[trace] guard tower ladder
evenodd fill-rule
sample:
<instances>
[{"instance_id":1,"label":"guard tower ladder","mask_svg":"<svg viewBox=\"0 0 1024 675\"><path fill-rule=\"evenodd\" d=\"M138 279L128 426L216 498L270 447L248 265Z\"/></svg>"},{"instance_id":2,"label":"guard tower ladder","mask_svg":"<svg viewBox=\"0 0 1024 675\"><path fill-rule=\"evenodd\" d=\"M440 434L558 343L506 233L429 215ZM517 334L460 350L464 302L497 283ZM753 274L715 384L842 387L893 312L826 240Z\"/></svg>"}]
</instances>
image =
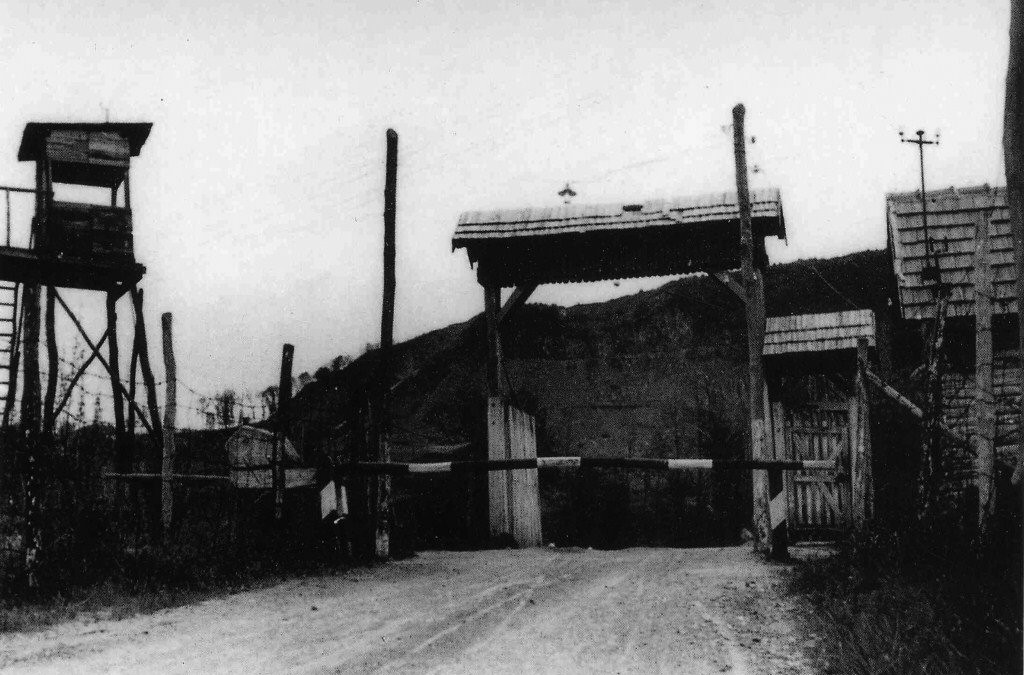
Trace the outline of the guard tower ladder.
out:
<instances>
[{"instance_id":1,"label":"guard tower ladder","mask_svg":"<svg viewBox=\"0 0 1024 675\"><path fill-rule=\"evenodd\" d=\"M19 365L19 330L18 314L19 308L19 283L0 279L0 417L4 426L9 424L13 400L16 395L17 372ZM10 196L12 188L3 187L6 209L4 246L10 247L12 243L11 202Z\"/></svg>"},{"instance_id":2,"label":"guard tower ladder","mask_svg":"<svg viewBox=\"0 0 1024 675\"><path fill-rule=\"evenodd\" d=\"M7 411L10 399L16 395L15 391L16 377L15 372L18 367L17 338L19 298L19 285L13 282L5 281L0 281L0 412L3 416L4 422L8 421Z\"/></svg>"}]
</instances>

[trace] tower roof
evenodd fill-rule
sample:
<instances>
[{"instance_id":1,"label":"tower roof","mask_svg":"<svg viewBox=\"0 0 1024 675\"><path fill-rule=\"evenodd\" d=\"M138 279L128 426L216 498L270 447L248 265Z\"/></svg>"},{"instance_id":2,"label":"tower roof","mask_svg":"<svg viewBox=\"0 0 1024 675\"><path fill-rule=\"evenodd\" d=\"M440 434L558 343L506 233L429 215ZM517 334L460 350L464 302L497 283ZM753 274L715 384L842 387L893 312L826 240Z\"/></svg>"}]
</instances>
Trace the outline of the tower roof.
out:
<instances>
[{"instance_id":1,"label":"tower roof","mask_svg":"<svg viewBox=\"0 0 1024 675\"><path fill-rule=\"evenodd\" d=\"M82 122L31 122L26 124L18 154L18 161L38 161L45 156L46 139L52 131L59 130L93 132L111 132L122 136L129 144L131 156L138 156L143 145L147 139L152 127L152 123L144 122L131 123L121 122L90 123Z\"/></svg>"}]
</instances>

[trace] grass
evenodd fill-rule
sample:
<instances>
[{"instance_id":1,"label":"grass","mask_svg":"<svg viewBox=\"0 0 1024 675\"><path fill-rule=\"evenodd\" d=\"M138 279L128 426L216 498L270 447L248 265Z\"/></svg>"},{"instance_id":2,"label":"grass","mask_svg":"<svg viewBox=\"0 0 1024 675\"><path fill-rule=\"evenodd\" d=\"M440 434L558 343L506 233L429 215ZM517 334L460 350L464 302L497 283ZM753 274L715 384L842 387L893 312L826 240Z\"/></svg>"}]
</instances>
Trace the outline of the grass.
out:
<instances>
[{"instance_id":1,"label":"grass","mask_svg":"<svg viewBox=\"0 0 1024 675\"><path fill-rule=\"evenodd\" d=\"M138 588L124 583L109 581L90 587L76 588L69 591L41 598L28 599L22 598L0 600L0 633L39 630L54 625L78 619L102 620L107 619L119 620L132 616L197 602L216 595L232 592L232 588L198 590L193 588L157 587Z\"/></svg>"},{"instance_id":2,"label":"grass","mask_svg":"<svg viewBox=\"0 0 1024 675\"><path fill-rule=\"evenodd\" d=\"M913 541L891 534L875 534L848 541L834 557L806 562L796 569L795 587L809 599L812 610L808 616L808 628L821 636L817 656L822 672L870 675L914 673L939 675L1021 673L1021 580L1018 557L1009 548L1019 544L1019 538L1012 538L1013 543L981 551L966 540L939 546L925 537Z\"/></svg>"},{"instance_id":3,"label":"grass","mask_svg":"<svg viewBox=\"0 0 1024 675\"><path fill-rule=\"evenodd\" d=\"M287 563L279 562L287 557L274 550L237 550L232 558L221 551L212 556L199 551L165 553L157 550L134 556L112 556L111 571L88 582L51 584L57 590L45 595L17 595L0 598L0 633L31 631L74 620L118 620L256 588L262 588L287 579L313 574L333 574L340 570L336 563L295 556Z\"/></svg>"}]
</instances>

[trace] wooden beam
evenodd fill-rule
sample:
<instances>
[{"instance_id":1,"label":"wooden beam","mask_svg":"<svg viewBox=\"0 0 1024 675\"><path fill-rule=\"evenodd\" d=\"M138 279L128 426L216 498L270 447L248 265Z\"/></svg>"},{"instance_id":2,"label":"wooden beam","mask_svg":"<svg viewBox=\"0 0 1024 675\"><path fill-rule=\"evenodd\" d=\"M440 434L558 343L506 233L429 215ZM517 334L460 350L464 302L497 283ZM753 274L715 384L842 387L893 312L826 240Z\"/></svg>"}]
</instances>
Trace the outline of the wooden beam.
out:
<instances>
[{"instance_id":1,"label":"wooden beam","mask_svg":"<svg viewBox=\"0 0 1024 675\"><path fill-rule=\"evenodd\" d=\"M129 381L127 399L134 405L137 393L137 370L140 348L137 322L133 331L132 348L130 359ZM136 423L135 414L136 406L129 405L127 411L126 432L126 448L130 456L135 457L135 435Z\"/></svg>"},{"instance_id":2,"label":"wooden beam","mask_svg":"<svg viewBox=\"0 0 1024 675\"><path fill-rule=\"evenodd\" d=\"M508 299L503 305L498 313L497 320L499 325L506 321L509 315L524 304L539 285L535 283L528 283L516 287Z\"/></svg>"},{"instance_id":3,"label":"wooden beam","mask_svg":"<svg viewBox=\"0 0 1024 675\"><path fill-rule=\"evenodd\" d=\"M272 469L272 484L274 496L274 518L278 523L282 522L283 516L284 490L284 482L285 478L283 457L290 417L290 406L292 391L292 374L294 346L290 344L284 344L282 350L282 356L279 380L277 417L274 433L273 454L271 459Z\"/></svg>"},{"instance_id":4,"label":"wooden beam","mask_svg":"<svg viewBox=\"0 0 1024 675\"><path fill-rule=\"evenodd\" d=\"M918 406L868 368L865 368L865 375L870 383L877 387L881 392L920 420L924 420L924 411ZM973 454L973 450L967 438L944 423L939 422L939 428L950 440L966 449Z\"/></svg>"},{"instance_id":5,"label":"wooden beam","mask_svg":"<svg viewBox=\"0 0 1024 675\"><path fill-rule=\"evenodd\" d=\"M934 320L921 324L927 332L925 367L925 389L926 402L922 421L923 427L918 489L919 493L917 512L919 517L925 517L932 508L936 506L945 472L941 440L943 421L943 358L945 338L945 329L949 300L949 290L938 281L933 285L936 296Z\"/></svg>"},{"instance_id":6,"label":"wooden beam","mask_svg":"<svg viewBox=\"0 0 1024 675\"><path fill-rule=\"evenodd\" d=\"M21 439L23 443L22 456L26 498L24 555L26 582L30 589L39 588L39 566L42 555L42 509L43 499L38 457L40 450L40 407L39 352L38 348L40 327L39 285L25 285L24 290L24 367L20 425Z\"/></svg>"},{"instance_id":7,"label":"wooden beam","mask_svg":"<svg viewBox=\"0 0 1024 675\"><path fill-rule=\"evenodd\" d=\"M57 386L57 379L60 366L56 339L54 287L48 286L46 290L45 332L48 364L46 388L43 407L43 437L49 441L54 432L56 419L54 411Z\"/></svg>"},{"instance_id":8,"label":"wooden beam","mask_svg":"<svg viewBox=\"0 0 1024 675\"><path fill-rule=\"evenodd\" d=\"M111 378L115 423L115 462L120 472L128 472L131 468L131 459L125 439L126 431L124 408L124 402L127 394L120 380L119 349L117 333L116 297L112 292L108 292L106 297L108 344L108 351L109 361L107 368ZM128 402L133 401L128 395Z\"/></svg>"},{"instance_id":9,"label":"wooden beam","mask_svg":"<svg viewBox=\"0 0 1024 675\"><path fill-rule=\"evenodd\" d=\"M763 396L764 383L763 354L765 323L764 289L761 274L756 266L752 228L745 145L745 108L741 102L733 108L734 150L738 201L739 205L742 267L746 299L746 317L748 364L748 388L750 423L750 459L758 461L765 459L765 418ZM784 527L773 533L770 506L768 478L763 471L755 471L752 478L753 492L753 520L756 542L760 549L768 552L774 557L786 557L786 542L775 540L784 535Z\"/></svg>"},{"instance_id":10,"label":"wooden beam","mask_svg":"<svg viewBox=\"0 0 1024 675\"><path fill-rule=\"evenodd\" d=\"M374 427L375 450L378 461L389 461L391 352L392 348L396 285L396 229L397 195L398 135L393 129L387 129L386 136L384 203L383 290L381 332L381 344L379 358L377 394L373 410L375 420ZM374 513L375 535L375 554L378 559L388 559L390 555L390 496L391 486L389 477L383 476L377 479Z\"/></svg>"},{"instance_id":11,"label":"wooden beam","mask_svg":"<svg viewBox=\"0 0 1024 675\"><path fill-rule=\"evenodd\" d=\"M993 385L993 339L992 328L994 283L991 264L990 223L990 212L983 211L976 214L976 226L974 268L975 362L975 394L972 412L974 436L975 460L975 478L978 491L978 508L977 521L980 533L987 532L995 504L995 463L996 407Z\"/></svg>"},{"instance_id":12,"label":"wooden beam","mask_svg":"<svg viewBox=\"0 0 1024 675\"><path fill-rule=\"evenodd\" d=\"M198 481L207 482L211 481L222 482L230 482L231 478L227 476L203 474L175 474L165 475L163 472L159 473L123 473L109 472L102 475L104 478L116 480L161 480L167 482L179 482Z\"/></svg>"},{"instance_id":13,"label":"wooden beam","mask_svg":"<svg viewBox=\"0 0 1024 675\"><path fill-rule=\"evenodd\" d=\"M500 308L500 287L494 286L484 286L485 300L485 317L487 325L487 393L488 397L502 396L506 394L502 350L500 323L498 319Z\"/></svg>"},{"instance_id":14,"label":"wooden beam","mask_svg":"<svg viewBox=\"0 0 1024 675\"><path fill-rule=\"evenodd\" d=\"M721 272L709 273L710 277L717 282L742 302L746 303L747 299L746 292L743 285L735 280L731 273L726 270Z\"/></svg>"},{"instance_id":15,"label":"wooden beam","mask_svg":"<svg viewBox=\"0 0 1024 675\"><path fill-rule=\"evenodd\" d=\"M857 361L850 416L851 426L851 489L852 523L855 530L860 531L864 529L873 512L872 463L871 431L870 426L870 403L867 389L868 339L862 337L857 339Z\"/></svg>"},{"instance_id":16,"label":"wooden beam","mask_svg":"<svg viewBox=\"0 0 1024 675\"><path fill-rule=\"evenodd\" d=\"M177 392L176 373L176 364L173 346L172 325L172 314L168 312L161 315L163 356L166 381L163 432L163 442L161 462L161 512L162 532L165 544L168 540L172 523L173 507L173 490L172 486L175 451L176 411L176 396Z\"/></svg>"},{"instance_id":17,"label":"wooden beam","mask_svg":"<svg viewBox=\"0 0 1024 675\"><path fill-rule=\"evenodd\" d=\"M1016 275L1015 289L1018 318L1024 314L1020 308L1024 302L1024 0L1010 0L1009 46L1004 106L1003 150L1007 190L1007 202L1014 252ZM1019 485L1024 477L1024 396L1018 402L1018 452L1017 465L1012 478L1013 485ZM1018 319L1018 326L1018 358L1024 360L1024 320ZM1017 387L1019 391L1024 391L1024 367L1018 367Z\"/></svg>"},{"instance_id":18,"label":"wooden beam","mask_svg":"<svg viewBox=\"0 0 1024 675\"><path fill-rule=\"evenodd\" d=\"M54 296L58 304L60 304L92 351L96 353L96 357L112 377L112 384L114 381L110 365L99 351L97 346L91 339L80 322L77 317L63 299L59 293L55 291ZM133 402L140 420L148 432L152 433L152 427L141 410L137 405ZM126 396L127 392L122 384L119 380L115 382L120 389L122 396Z\"/></svg>"},{"instance_id":19,"label":"wooden beam","mask_svg":"<svg viewBox=\"0 0 1024 675\"><path fill-rule=\"evenodd\" d=\"M60 402L54 409L54 418L58 417L69 400L73 393L75 386L88 367L96 359L98 350L103 346L108 336L108 333L105 329L96 345L97 349L92 351L89 357L79 366L74 375L69 382Z\"/></svg>"},{"instance_id":20,"label":"wooden beam","mask_svg":"<svg viewBox=\"0 0 1024 675\"><path fill-rule=\"evenodd\" d=\"M133 286L132 297L137 335L140 346L139 354L141 371L146 392L148 408L152 425L154 440L159 449L163 446L159 407L156 394L156 387L149 357L148 342L143 309L143 290Z\"/></svg>"}]
</instances>

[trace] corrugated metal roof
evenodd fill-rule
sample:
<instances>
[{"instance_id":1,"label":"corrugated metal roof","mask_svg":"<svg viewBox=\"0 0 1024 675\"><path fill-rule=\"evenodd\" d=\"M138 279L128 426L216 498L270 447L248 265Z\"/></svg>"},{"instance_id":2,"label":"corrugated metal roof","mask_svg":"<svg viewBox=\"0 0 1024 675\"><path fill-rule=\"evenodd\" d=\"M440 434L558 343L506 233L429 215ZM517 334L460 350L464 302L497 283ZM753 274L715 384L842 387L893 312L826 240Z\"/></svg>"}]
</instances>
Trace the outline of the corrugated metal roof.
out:
<instances>
[{"instance_id":1,"label":"corrugated metal roof","mask_svg":"<svg viewBox=\"0 0 1024 675\"><path fill-rule=\"evenodd\" d=\"M767 356L796 353L856 349L858 338L866 338L869 346L875 346L875 318L872 310L864 309L838 312L771 317L767 319L763 354Z\"/></svg>"},{"instance_id":2,"label":"corrugated metal roof","mask_svg":"<svg viewBox=\"0 0 1024 675\"><path fill-rule=\"evenodd\" d=\"M973 285L975 238L979 223L988 222L994 285L994 311L998 314L1016 313L1014 287L1016 279L1005 189L979 186L931 191L927 192L928 232L940 271L941 281L950 291L949 315L956 317L972 316L974 299ZM919 320L933 317L935 298L933 288L920 277L925 265L926 245L924 237L920 191L887 195L887 218L890 244L901 312L904 319Z\"/></svg>"},{"instance_id":3,"label":"corrugated metal roof","mask_svg":"<svg viewBox=\"0 0 1024 675\"><path fill-rule=\"evenodd\" d=\"M528 238L547 235L578 234L606 230L619 230L673 227L689 224L739 220L739 212L736 193L716 193L701 196L668 200L658 200L635 204L567 205L548 207L463 212L460 217L453 239L453 249L463 247L473 240L515 238ZM785 234L780 192L777 188L751 191L752 219L777 219L777 229L766 233L783 238Z\"/></svg>"}]
</instances>

